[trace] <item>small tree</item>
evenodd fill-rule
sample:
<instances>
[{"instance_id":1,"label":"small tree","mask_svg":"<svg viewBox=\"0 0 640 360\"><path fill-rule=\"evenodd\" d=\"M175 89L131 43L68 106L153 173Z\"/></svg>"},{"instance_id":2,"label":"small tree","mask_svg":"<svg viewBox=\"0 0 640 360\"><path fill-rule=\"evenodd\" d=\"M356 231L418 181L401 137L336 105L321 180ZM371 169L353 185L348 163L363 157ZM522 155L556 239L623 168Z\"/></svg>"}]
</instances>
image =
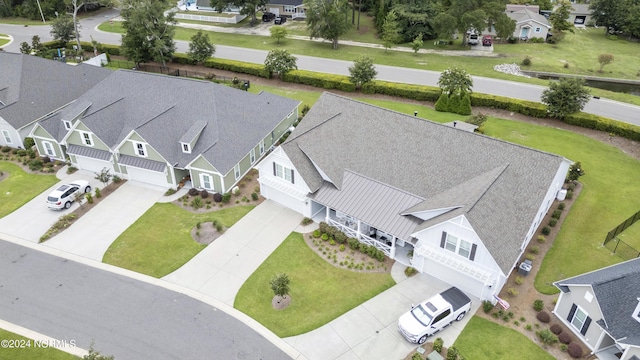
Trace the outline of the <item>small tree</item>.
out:
<instances>
[{"instance_id":1,"label":"small tree","mask_svg":"<svg viewBox=\"0 0 640 360\"><path fill-rule=\"evenodd\" d=\"M285 38L288 34L288 32L285 27L281 26L271 26L270 29L271 38L275 39L277 40L277 44L280 44L280 40Z\"/></svg>"},{"instance_id":2,"label":"small tree","mask_svg":"<svg viewBox=\"0 0 640 360\"><path fill-rule=\"evenodd\" d=\"M377 72L373 63L372 59L366 56L363 56L358 59L354 60L353 65L349 69L350 74L349 80L359 88L364 84L371 81L375 79Z\"/></svg>"},{"instance_id":3,"label":"small tree","mask_svg":"<svg viewBox=\"0 0 640 360\"><path fill-rule=\"evenodd\" d=\"M421 33L416 36L412 43L412 48L414 51L414 55L415 53L416 55L423 45L423 38L422 40L423 34Z\"/></svg>"},{"instance_id":4,"label":"small tree","mask_svg":"<svg viewBox=\"0 0 640 360\"><path fill-rule=\"evenodd\" d=\"M22 42L20 45L20 52L27 55L31 53L31 46L26 42Z\"/></svg>"},{"instance_id":5,"label":"small tree","mask_svg":"<svg viewBox=\"0 0 640 360\"><path fill-rule=\"evenodd\" d=\"M579 78L562 78L557 82L550 82L549 89L544 90L541 97L541 102L547 105L548 113L553 117L562 119L567 115L581 111L589 100L590 93L588 89L584 87L585 81Z\"/></svg>"},{"instance_id":6,"label":"small tree","mask_svg":"<svg viewBox=\"0 0 640 360\"><path fill-rule=\"evenodd\" d=\"M99 173L95 173L95 179L100 181L101 182L106 186L107 184L113 176L113 175L110 174L110 170L105 167Z\"/></svg>"},{"instance_id":7,"label":"small tree","mask_svg":"<svg viewBox=\"0 0 640 360\"><path fill-rule=\"evenodd\" d=\"M31 49L35 51L36 53L42 50L43 48L40 37L37 35L32 36Z\"/></svg>"},{"instance_id":8,"label":"small tree","mask_svg":"<svg viewBox=\"0 0 640 360\"><path fill-rule=\"evenodd\" d=\"M603 67L613 62L614 60L614 56L611 54L600 54L598 57L598 62L600 63L600 67L599 72L602 73L603 71Z\"/></svg>"},{"instance_id":9,"label":"small tree","mask_svg":"<svg viewBox=\"0 0 640 360\"><path fill-rule=\"evenodd\" d=\"M52 22L51 29L50 33L55 40L59 41L62 46L66 45L70 41L75 38L74 31L74 23L71 17L62 15L58 17Z\"/></svg>"},{"instance_id":10,"label":"small tree","mask_svg":"<svg viewBox=\"0 0 640 360\"><path fill-rule=\"evenodd\" d=\"M271 288L275 296L286 297L289 293L290 287L289 289L290 280L287 274L283 273L276 273L270 282Z\"/></svg>"},{"instance_id":11,"label":"small tree","mask_svg":"<svg viewBox=\"0 0 640 360\"><path fill-rule=\"evenodd\" d=\"M102 355L97 351L94 348L94 344L92 340L92 342L87 355L83 356L82 360L114 360L114 356L110 356Z\"/></svg>"},{"instance_id":12,"label":"small tree","mask_svg":"<svg viewBox=\"0 0 640 360\"><path fill-rule=\"evenodd\" d=\"M553 38L556 42L561 40L564 36L564 31L574 32L574 26L568 19L573 8L571 4L568 0L559 0L557 3L557 7L549 17L549 21L554 31L554 35Z\"/></svg>"},{"instance_id":13,"label":"small tree","mask_svg":"<svg viewBox=\"0 0 640 360\"><path fill-rule=\"evenodd\" d=\"M197 63L204 63L208 58L212 57L216 50L216 47L211 42L208 35L201 31L198 31L195 35L191 37L191 41L189 44L189 49L187 53L189 58Z\"/></svg>"},{"instance_id":14,"label":"small tree","mask_svg":"<svg viewBox=\"0 0 640 360\"><path fill-rule=\"evenodd\" d=\"M382 38L384 47L386 52L390 48L391 48L402 40L400 23L399 23L396 11L392 10L387 13L384 22L382 26Z\"/></svg>"},{"instance_id":15,"label":"small tree","mask_svg":"<svg viewBox=\"0 0 640 360\"><path fill-rule=\"evenodd\" d=\"M297 58L289 53L287 50L275 49L268 52L264 64L266 69L270 74L274 73L278 73L278 78L281 79L284 74L291 70L298 68L296 62L297 62Z\"/></svg>"},{"instance_id":16,"label":"small tree","mask_svg":"<svg viewBox=\"0 0 640 360\"><path fill-rule=\"evenodd\" d=\"M438 82L438 84L444 94L449 96L456 95L463 96L472 92L473 81L469 74L463 69L456 67L452 67L442 72Z\"/></svg>"}]
</instances>

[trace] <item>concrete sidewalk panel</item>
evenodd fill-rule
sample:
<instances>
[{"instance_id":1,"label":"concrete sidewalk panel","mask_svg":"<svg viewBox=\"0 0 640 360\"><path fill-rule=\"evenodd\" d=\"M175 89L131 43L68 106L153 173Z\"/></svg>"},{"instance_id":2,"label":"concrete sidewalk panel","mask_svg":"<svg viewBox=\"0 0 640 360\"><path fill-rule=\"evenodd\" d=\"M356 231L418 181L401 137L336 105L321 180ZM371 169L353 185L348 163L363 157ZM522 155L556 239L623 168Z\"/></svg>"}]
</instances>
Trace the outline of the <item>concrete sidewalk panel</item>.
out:
<instances>
[{"instance_id":1,"label":"concrete sidewalk panel","mask_svg":"<svg viewBox=\"0 0 640 360\"><path fill-rule=\"evenodd\" d=\"M332 321L329 325L346 343L351 349L369 337L384 329L384 325L379 322L371 313L362 306L359 306Z\"/></svg>"},{"instance_id":2,"label":"concrete sidewalk panel","mask_svg":"<svg viewBox=\"0 0 640 360\"><path fill-rule=\"evenodd\" d=\"M390 329L386 329L372 336L371 336L352 349L359 359L403 359L413 348L407 341L399 342L398 339L398 335L394 334Z\"/></svg>"},{"instance_id":3,"label":"concrete sidewalk panel","mask_svg":"<svg viewBox=\"0 0 640 360\"><path fill-rule=\"evenodd\" d=\"M247 246L268 256L287 238L290 233L286 233L279 229L270 226L264 228L261 233L252 239L247 245Z\"/></svg>"},{"instance_id":4,"label":"concrete sidewalk panel","mask_svg":"<svg viewBox=\"0 0 640 360\"><path fill-rule=\"evenodd\" d=\"M361 305L375 316L378 321L385 326L397 322L399 316L410 309L411 301L405 296L393 288L392 288L369 300Z\"/></svg>"},{"instance_id":5,"label":"concrete sidewalk panel","mask_svg":"<svg viewBox=\"0 0 640 360\"><path fill-rule=\"evenodd\" d=\"M335 359L350 350L349 346L343 340L333 329L328 326L324 326L308 333L284 339L296 349L298 349L308 360L322 360Z\"/></svg>"},{"instance_id":6,"label":"concrete sidewalk panel","mask_svg":"<svg viewBox=\"0 0 640 360\"><path fill-rule=\"evenodd\" d=\"M231 258L221 269L240 278L246 279L258 268L265 258L265 254L253 249L249 247L244 247L238 254L238 256Z\"/></svg>"},{"instance_id":7,"label":"concrete sidewalk panel","mask_svg":"<svg viewBox=\"0 0 640 360\"><path fill-rule=\"evenodd\" d=\"M220 268L209 262L198 259L194 259L180 268L180 271L175 271L162 279L173 283L178 283L185 287L195 290L198 290L204 286L214 275L220 271Z\"/></svg>"},{"instance_id":8,"label":"concrete sidewalk panel","mask_svg":"<svg viewBox=\"0 0 640 360\"><path fill-rule=\"evenodd\" d=\"M284 211L284 207L280 205L273 201L264 201L245 216L246 218L255 220L265 225L270 224L272 220L276 218L280 212Z\"/></svg>"},{"instance_id":9,"label":"concrete sidewalk panel","mask_svg":"<svg viewBox=\"0 0 640 360\"><path fill-rule=\"evenodd\" d=\"M222 270L212 276L199 290L200 292L219 300L232 307L234 303L235 297L241 287L244 283L244 279L226 271Z\"/></svg>"}]
</instances>

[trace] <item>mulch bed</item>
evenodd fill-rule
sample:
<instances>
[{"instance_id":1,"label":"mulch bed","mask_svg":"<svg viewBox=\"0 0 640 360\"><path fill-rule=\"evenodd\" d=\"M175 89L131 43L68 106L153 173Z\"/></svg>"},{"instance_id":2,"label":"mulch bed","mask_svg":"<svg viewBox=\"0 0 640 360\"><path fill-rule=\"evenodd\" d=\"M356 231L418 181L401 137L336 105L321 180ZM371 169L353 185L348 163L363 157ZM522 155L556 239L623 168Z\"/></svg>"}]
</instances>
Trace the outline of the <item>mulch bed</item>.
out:
<instances>
[{"instance_id":1,"label":"mulch bed","mask_svg":"<svg viewBox=\"0 0 640 360\"><path fill-rule=\"evenodd\" d=\"M200 223L200 227L196 226L191 231L191 237L197 242L204 245L207 245L211 243L223 234L217 230L213 222L206 222L204 223Z\"/></svg>"}]
</instances>

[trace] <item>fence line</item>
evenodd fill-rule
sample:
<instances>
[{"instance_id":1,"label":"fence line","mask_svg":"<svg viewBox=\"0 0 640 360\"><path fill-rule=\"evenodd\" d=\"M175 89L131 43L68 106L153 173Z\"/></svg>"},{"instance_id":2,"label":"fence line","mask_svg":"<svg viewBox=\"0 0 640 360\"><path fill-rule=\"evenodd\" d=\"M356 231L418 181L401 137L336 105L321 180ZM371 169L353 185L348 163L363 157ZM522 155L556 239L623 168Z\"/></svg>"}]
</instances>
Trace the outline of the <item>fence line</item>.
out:
<instances>
[{"instance_id":1,"label":"fence line","mask_svg":"<svg viewBox=\"0 0 640 360\"><path fill-rule=\"evenodd\" d=\"M636 221L640 220L640 211L638 211L638 212L634 214L610 231L605 239L603 245L606 245L609 241L613 240L616 236L623 232L624 230L633 225Z\"/></svg>"},{"instance_id":2,"label":"fence line","mask_svg":"<svg viewBox=\"0 0 640 360\"><path fill-rule=\"evenodd\" d=\"M604 244L606 248L624 260L628 260L640 257L640 251L639 251L619 238L617 236Z\"/></svg>"},{"instance_id":3,"label":"fence line","mask_svg":"<svg viewBox=\"0 0 640 360\"><path fill-rule=\"evenodd\" d=\"M112 60L110 64L119 68L137 70L146 72L166 74L173 76L185 77L203 79L211 80L217 82L243 84L250 84L249 80L233 77L217 76L213 71L209 72L202 72L178 68L172 67L164 67L157 65L145 64L141 64L137 66L133 62L116 60Z\"/></svg>"}]
</instances>

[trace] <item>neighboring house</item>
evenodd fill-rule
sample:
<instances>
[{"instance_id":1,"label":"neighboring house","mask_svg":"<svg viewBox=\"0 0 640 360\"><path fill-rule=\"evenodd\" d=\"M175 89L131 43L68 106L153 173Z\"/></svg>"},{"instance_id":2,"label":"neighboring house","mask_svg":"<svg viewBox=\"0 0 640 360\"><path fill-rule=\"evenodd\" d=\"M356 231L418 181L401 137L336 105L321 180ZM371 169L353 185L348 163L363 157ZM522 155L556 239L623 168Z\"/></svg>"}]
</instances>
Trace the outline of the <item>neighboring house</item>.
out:
<instances>
[{"instance_id":1,"label":"neighboring house","mask_svg":"<svg viewBox=\"0 0 640 360\"><path fill-rule=\"evenodd\" d=\"M277 15L283 15L289 17L293 19L306 19L305 6L302 0L271 0L265 7L266 10L273 13Z\"/></svg>"},{"instance_id":2,"label":"neighboring house","mask_svg":"<svg viewBox=\"0 0 640 360\"><path fill-rule=\"evenodd\" d=\"M24 148L23 141L38 120L60 109L76 99L82 94L111 74L110 70L84 64L76 66L72 66L62 63L28 55L3 52L0 51L0 146L10 146L16 148Z\"/></svg>"},{"instance_id":3,"label":"neighboring house","mask_svg":"<svg viewBox=\"0 0 640 360\"><path fill-rule=\"evenodd\" d=\"M56 159L64 159L67 154L76 168L97 172L105 168L123 178L174 189L182 179L189 176L193 187L221 193L228 192L280 138L292 126L298 115L299 102L268 93L255 94L210 82L125 70L118 70L66 107L40 121L33 129L31 134L40 152Z\"/></svg>"},{"instance_id":4,"label":"neighboring house","mask_svg":"<svg viewBox=\"0 0 640 360\"><path fill-rule=\"evenodd\" d=\"M518 11L525 10L525 9L535 13L539 13L540 11L539 7L538 5L518 4L507 4L506 7L506 13L516 12Z\"/></svg>"},{"instance_id":5,"label":"neighboring house","mask_svg":"<svg viewBox=\"0 0 640 360\"><path fill-rule=\"evenodd\" d=\"M493 295L498 294L509 274L521 260L523 252L563 184L570 162L563 157L528 148L467 131L464 127L455 127L431 122L325 92L283 145L279 146L258 165L261 194L317 221L325 221L364 243L374 246L391 258L446 281L481 299L494 300Z\"/></svg>"},{"instance_id":6,"label":"neighboring house","mask_svg":"<svg viewBox=\"0 0 640 360\"><path fill-rule=\"evenodd\" d=\"M568 21L574 24L574 26L586 26L592 19L592 15L593 11L589 9L589 4L575 4L575 3L571 5L573 9L571 10Z\"/></svg>"},{"instance_id":7,"label":"neighboring house","mask_svg":"<svg viewBox=\"0 0 640 360\"><path fill-rule=\"evenodd\" d=\"M632 260L553 283L562 291L553 312L599 359L608 360L638 360L640 356L640 258Z\"/></svg>"},{"instance_id":8,"label":"neighboring house","mask_svg":"<svg viewBox=\"0 0 640 360\"><path fill-rule=\"evenodd\" d=\"M515 21L516 25L513 35L514 38L524 39L537 38L546 39L548 33L551 28L551 26L546 18L537 12L532 11L528 9L525 9L513 12L506 12L506 15L510 18Z\"/></svg>"}]
</instances>

